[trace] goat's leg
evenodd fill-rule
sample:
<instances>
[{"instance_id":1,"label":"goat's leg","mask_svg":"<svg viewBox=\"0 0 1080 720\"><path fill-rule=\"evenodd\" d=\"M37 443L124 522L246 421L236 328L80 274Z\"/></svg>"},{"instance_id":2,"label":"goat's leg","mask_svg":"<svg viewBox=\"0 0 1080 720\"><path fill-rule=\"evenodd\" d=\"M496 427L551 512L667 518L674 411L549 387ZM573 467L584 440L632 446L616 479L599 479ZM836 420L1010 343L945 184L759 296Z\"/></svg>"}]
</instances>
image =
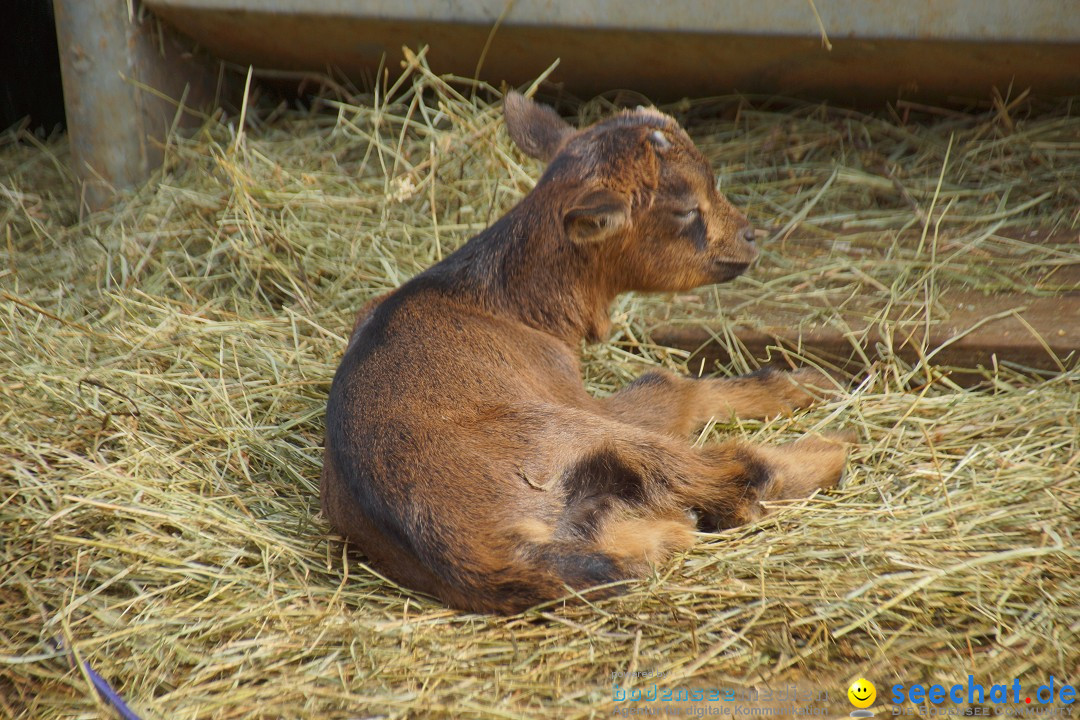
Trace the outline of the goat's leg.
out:
<instances>
[{"instance_id":1,"label":"goat's leg","mask_svg":"<svg viewBox=\"0 0 1080 720\"><path fill-rule=\"evenodd\" d=\"M765 513L762 502L806 497L816 490L834 486L841 478L851 437L846 435L808 437L788 444L772 446L733 441L692 448L652 433L642 432L603 442L584 452L561 478L562 490L568 500L561 520L569 526L589 526L609 503L617 502L635 512L666 515L694 510L705 520L703 527L730 527L752 521Z\"/></svg>"},{"instance_id":2,"label":"goat's leg","mask_svg":"<svg viewBox=\"0 0 1080 720\"><path fill-rule=\"evenodd\" d=\"M761 419L784 414L809 405L834 387L832 380L815 368L803 368L790 372L779 371L767 368L745 376L727 379L694 379L662 370L648 372L609 397L598 401L608 415L623 422L667 434L682 437L705 424L711 418L730 418Z\"/></svg>"},{"instance_id":3,"label":"goat's leg","mask_svg":"<svg viewBox=\"0 0 1080 720\"><path fill-rule=\"evenodd\" d=\"M585 448L577 461L561 477L557 495L563 498L562 510L550 525L535 521L525 526L534 542L549 543L569 558L576 547L581 562L595 557L588 552L580 554L582 539L592 540L589 547L614 561L622 573L639 575L674 551L691 545L694 524L687 511L695 511L699 528L710 531L752 522L767 512L762 502L806 497L817 489L832 487L840 480L847 453L847 437L814 437L775 447L730 442L694 449L654 433L641 431L614 439L610 436Z\"/></svg>"},{"instance_id":4,"label":"goat's leg","mask_svg":"<svg viewBox=\"0 0 1080 720\"><path fill-rule=\"evenodd\" d=\"M838 435L809 437L787 444L773 446L732 442L709 446L697 451L699 460L704 466L702 474L687 477L687 481L676 489L679 495L700 513L700 525L706 529L731 527L754 521L767 513L761 502L805 498L816 490L834 487L841 480L852 435Z\"/></svg>"}]
</instances>

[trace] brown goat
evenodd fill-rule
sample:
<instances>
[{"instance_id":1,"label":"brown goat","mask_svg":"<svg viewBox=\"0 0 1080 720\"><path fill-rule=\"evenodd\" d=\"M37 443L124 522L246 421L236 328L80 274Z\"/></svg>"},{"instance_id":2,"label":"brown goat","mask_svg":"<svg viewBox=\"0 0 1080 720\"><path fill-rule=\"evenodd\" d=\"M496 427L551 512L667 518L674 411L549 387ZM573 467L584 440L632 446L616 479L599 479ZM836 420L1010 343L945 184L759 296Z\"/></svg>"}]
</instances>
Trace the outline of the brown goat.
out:
<instances>
[{"instance_id":1,"label":"brown goat","mask_svg":"<svg viewBox=\"0 0 1080 720\"><path fill-rule=\"evenodd\" d=\"M578 354L582 338L598 342L609 331L609 304L624 291L679 291L733 279L758 256L748 220L717 192L708 163L673 119L653 109L637 109L576 131L551 110L513 92L504 99L505 120L512 139L526 153L550 164L535 187L516 207L449 257L363 308L330 391L321 489L323 513L387 577L462 609L510 613L578 591L641 576L672 552L691 545L695 523L708 530L742 524L762 515L761 501L802 497L839 481L847 449L839 439L814 438L774 448L732 441L694 449L686 436L714 416L762 418L808 405L814 396L800 385L823 384L817 371L761 372L735 379L692 379L652 370L606 399L591 396L583 388Z\"/></svg>"}]
</instances>

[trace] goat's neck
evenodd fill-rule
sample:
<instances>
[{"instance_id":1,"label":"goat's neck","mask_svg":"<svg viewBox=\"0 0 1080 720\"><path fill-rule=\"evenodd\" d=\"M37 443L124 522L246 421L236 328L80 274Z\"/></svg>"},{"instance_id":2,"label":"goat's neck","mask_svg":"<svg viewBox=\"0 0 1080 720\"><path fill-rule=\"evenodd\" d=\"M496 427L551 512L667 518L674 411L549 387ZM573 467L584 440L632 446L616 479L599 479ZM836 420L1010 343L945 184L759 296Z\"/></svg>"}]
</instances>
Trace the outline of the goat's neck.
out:
<instances>
[{"instance_id":1,"label":"goat's neck","mask_svg":"<svg viewBox=\"0 0 1080 720\"><path fill-rule=\"evenodd\" d=\"M483 277L473 277L481 283L482 301L497 312L511 314L532 327L552 334L576 349L583 338L593 343L606 337L610 329L609 308L618 292L609 270L601 260L599 248L575 246L566 236L561 222L562 212L557 195L538 187L505 216L478 237L486 261L478 264Z\"/></svg>"}]
</instances>

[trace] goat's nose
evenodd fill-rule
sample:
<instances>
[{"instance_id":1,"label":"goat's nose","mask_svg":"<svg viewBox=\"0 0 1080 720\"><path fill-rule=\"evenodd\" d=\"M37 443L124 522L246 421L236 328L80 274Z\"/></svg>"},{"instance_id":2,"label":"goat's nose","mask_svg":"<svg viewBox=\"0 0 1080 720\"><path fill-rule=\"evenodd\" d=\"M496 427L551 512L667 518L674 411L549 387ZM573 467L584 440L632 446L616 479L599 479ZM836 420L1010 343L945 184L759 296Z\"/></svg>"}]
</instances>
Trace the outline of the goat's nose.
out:
<instances>
[{"instance_id":1,"label":"goat's nose","mask_svg":"<svg viewBox=\"0 0 1080 720\"><path fill-rule=\"evenodd\" d=\"M743 239L748 242L753 243L755 240L756 235L755 231L752 226L747 226L740 233Z\"/></svg>"}]
</instances>

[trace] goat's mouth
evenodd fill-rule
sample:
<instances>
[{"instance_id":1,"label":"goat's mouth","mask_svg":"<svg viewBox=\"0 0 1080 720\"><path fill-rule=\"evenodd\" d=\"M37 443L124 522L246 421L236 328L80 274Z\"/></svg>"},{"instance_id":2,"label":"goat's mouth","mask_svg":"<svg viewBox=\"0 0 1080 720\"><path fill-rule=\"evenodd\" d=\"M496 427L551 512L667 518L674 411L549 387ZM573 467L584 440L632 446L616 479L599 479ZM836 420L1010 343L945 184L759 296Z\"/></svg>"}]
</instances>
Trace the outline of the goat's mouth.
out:
<instances>
[{"instance_id":1,"label":"goat's mouth","mask_svg":"<svg viewBox=\"0 0 1080 720\"><path fill-rule=\"evenodd\" d=\"M725 282L731 280L745 272L751 263L741 262L732 262L720 260L715 260L712 265L712 282L716 283Z\"/></svg>"}]
</instances>

